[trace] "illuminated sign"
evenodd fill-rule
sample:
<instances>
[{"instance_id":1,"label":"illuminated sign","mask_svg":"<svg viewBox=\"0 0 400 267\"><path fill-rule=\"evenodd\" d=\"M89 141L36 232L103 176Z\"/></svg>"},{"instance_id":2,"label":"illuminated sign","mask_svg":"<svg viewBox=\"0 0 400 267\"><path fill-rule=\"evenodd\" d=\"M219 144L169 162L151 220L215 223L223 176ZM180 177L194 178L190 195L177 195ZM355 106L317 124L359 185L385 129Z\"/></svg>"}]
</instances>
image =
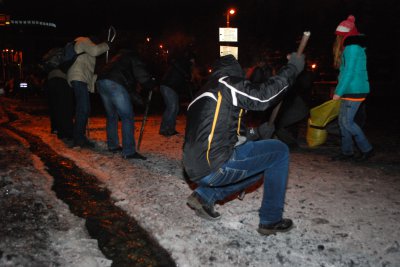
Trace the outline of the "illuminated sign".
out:
<instances>
[{"instance_id":1,"label":"illuminated sign","mask_svg":"<svg viewBox=\"0 0 400 267\"><path fill-rule=\"evenodd\" d=\"M238 58L238 47L230 46L220 46L220 55L221 57L229 54L233 55L237 60Z\"/></svg>"},{"instance_id":2,"label":"illuminated sign","mask_svg":"<svg viewBox=\"0 0 400 267\"><path fill-rule=\"evenodd\" d=\"M222 42L237 42L238 40L238 28L219 28L219 41Z\"/></svg>"}]
</instances>

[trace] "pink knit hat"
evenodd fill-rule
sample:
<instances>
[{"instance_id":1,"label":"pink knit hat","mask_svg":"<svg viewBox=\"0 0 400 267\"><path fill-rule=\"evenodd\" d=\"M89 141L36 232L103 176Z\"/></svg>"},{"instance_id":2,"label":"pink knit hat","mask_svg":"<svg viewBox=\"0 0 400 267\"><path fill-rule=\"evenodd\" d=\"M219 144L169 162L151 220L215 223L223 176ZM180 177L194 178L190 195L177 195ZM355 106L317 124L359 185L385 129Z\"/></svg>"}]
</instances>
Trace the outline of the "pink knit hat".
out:
<instances>
[{"instance_id":1,"label":"pink knit hat","mask_svg":"<svg viewBox=\"0 0 400 267\"><path fill-rule=\"evenodd\" d=\"M335 34L347 37L353 35L358 35L359 33L355 25L355 18L353 15L349 15L347 19L341 22L336 29Z\"/></svg>"}]
</instances>

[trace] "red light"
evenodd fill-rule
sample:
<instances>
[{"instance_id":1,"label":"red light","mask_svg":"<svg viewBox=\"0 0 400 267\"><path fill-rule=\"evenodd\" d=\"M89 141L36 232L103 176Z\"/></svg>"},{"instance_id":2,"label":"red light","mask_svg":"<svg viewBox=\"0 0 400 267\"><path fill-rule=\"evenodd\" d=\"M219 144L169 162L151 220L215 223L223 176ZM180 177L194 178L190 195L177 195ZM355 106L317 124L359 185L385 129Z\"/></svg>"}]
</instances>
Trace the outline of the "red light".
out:
<instances>
[{"instance_id":1,"label":"red light","mask_svg":"<svg viewBox=\"0 0 400 267\"><path fill-rule=\"evenodd\" d=\"M0 14L0 26L9 25L10 23L10 16L5 14Z\"/></svg>"}]
</instances>

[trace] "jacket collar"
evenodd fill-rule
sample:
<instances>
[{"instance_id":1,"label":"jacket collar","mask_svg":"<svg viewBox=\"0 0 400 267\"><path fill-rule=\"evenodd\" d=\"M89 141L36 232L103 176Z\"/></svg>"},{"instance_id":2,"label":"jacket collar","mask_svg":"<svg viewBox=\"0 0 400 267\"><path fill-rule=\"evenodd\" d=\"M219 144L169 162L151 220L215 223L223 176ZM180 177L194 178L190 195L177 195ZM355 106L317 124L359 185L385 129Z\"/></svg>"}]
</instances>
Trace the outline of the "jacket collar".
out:
<instances>
[{"instance_id":1,"label":"jacket collar","mask_svg":"<svg viewBox=\"0 0 400 267\"><path fill-rule=\"evenodd\" d=\"M344 41L343 45L344 47L350 45L358 45L364 48L366 47L366 39L365 35L361 34L359 35L355 35L347 37Z\"/></svg>"}]
</instances>

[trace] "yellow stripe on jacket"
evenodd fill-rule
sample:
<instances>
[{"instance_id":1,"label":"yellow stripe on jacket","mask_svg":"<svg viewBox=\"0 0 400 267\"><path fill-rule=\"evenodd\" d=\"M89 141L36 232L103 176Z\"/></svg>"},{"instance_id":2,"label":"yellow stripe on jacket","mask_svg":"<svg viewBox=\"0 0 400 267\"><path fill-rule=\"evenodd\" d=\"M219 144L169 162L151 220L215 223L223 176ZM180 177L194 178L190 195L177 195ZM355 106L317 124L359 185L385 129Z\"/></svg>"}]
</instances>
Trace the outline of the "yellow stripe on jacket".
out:
<instances>
[{"instance_id":1,"label":"yellow stripe on jacket","mask_svg":"<svg viewBox=\"0 0 400 267\"><path fill-rule=\"evenodd\" d=\"M220 108L222 100L222 96L220 90L218 93L218 97L216 109L214 116L211 132L209 136L208 142L207 157L207 161L209 165L210 167L211 165L209 157L209 154L211 147L212 140L213 138L216 125L218 118Z\"/></svg>"},{"instance_id":2,"label":"yellow stripe on jacket","mask_svg":"<svg viewBox=\"0 0 400 267\"><path fill-rule=\"evenodd\" d=\"M243 111L243 109L240 109L239 117L237 130L237 134L239 137L240 133L240 129L242 117Z\"/></svg>"}]
</instances>

